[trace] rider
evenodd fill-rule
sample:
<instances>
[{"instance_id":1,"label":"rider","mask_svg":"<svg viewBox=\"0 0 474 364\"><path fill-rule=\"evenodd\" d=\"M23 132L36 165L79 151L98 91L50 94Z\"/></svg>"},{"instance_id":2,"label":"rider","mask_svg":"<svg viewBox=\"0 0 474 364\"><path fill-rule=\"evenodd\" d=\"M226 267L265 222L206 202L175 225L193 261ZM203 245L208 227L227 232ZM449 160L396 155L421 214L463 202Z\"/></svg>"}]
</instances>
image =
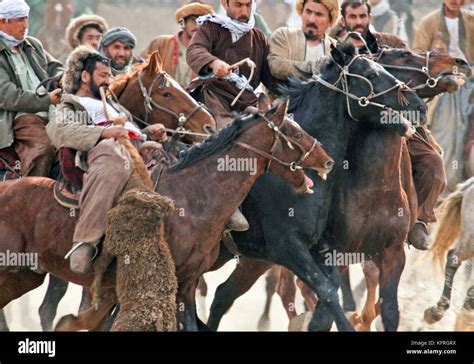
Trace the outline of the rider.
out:
<instances>
[{"instance_id":1,"label":"rider","mask_svg":"<svg viewBox=\"0 0 474 364\"><path fill-rule=\"evenodd\" d=\"M90 15L84 15L71 19L69 24L66 29L65 36L67 42L71 49L73 49L81 45L89 45L94 48L98 49L100 41L103 35L108 29L108 25L106 21L103 17L92 14Z\"/></svg>"},{"instance_id":2,"label":"rider","mask_svg":"<svg viewBox=\"0 0 474 364\"><path fill-rule=\"evenodd\" d=\"M243 112L246 108L257 104L257 98L253 92L261 82L268 88L273 89L272 77L269 71L267 59L268 53L268 43L263 33L255 28L254 9L256 4L254 0L220 0L228 15L211 14L198 18L197 22L200 26L194 35L187 50L187 61L192 71L200 77L192 81L188 88L193 95L207 106L216 120L218 126L222 127L233 119L232 111ZM247 81L250 76L250 67L246 65L240 67L240 74L233 73L230 66L249 57L257 67L249 85ZM244 90L234 107L230 104L243 89Z\"/></svg>"},{"instance_id":3,"label":"rider","mask_svg":"<svg viewBox=\"0 0 474 364\"><path fill-rule=\"evenodd\" d=\"M408 236L408 240L416 249L425 250L429 248L429 237L426 224L436 222L436 218L433 210L437 203L439 196L446 186L446 176L442 158L436 147L436 143L430 133L423 127L419 127L414 136L407 141L412 163L413 175L418 201L418 220ZM369 27L371 19L371 6L363 0L351 0L341 3L342 24L347 31L360 33L365 40L375 37L379 47L386 46L393 48L408 48L404 42L396 36L391 34L372 32ZM356 38L348 38L358 46L362 46L361 41Z\"/></svg>"},{"instance_id":4,"label":"rider","mask_svg":"<svg viewBox=\"0 0 474 364\"><path fill-rule=\"evenodd\" d=\"M29 11L29 7L24 0L4 0L0 5L0 149L11 148L17 153L21 163L20 176L49 176L55 156L54 151L45 130L50 106L59 103L61 90L57 88L49 94L41 87L42 95L38 96L35 92L41 81L57 75L62 72L62 65L44 50L39 40L27 36Z\"/></svg>"},{"instance_id":5,"label":"rider","mask_svg":"<svg viewBox=\"0 0 474 364\"><path fill-rule=\"evenodd\" d=\"M331 44L335 45L337 42L326 34L327 30L336 23L339 13L338 0L321 0L317 1L307 0L297 0L295 7L296 11L300 15L302 22L302 28L297 28L283 27L276 30L270 40L270 53L268 58L270 69L274 77L282 81L287 81L289 77L304 77L303 70L309 73L319 73L319 69L322 56L329 55Z\"/></svg>"},{"instance_id":6,"label":"rider","mask_svg":"<svg viewBox=\"0 0 474 364\"><path fill-rule=\"evenodd\" d=\"M128 29L124 27L115 27L105 33L100 43L99 49L100 53L107 57L111 60L111 64L112 74L114 78L120 75L132 72L135 64L143 63L143 59L135 57L133 54L133 49L135 48L137 40L134 34Z\"/></svg>"},{"instance_id":7,"label":"rider","mask_svg":"<svg viewBox=\"0 0 474 364\"><path fill-rule=\"evenodd\" d=\"M65 147L77 150L76 160L79 161L78 166L85 171L80 202L80 215L75 230L72 249L66 257L70 256L70 266L72 271L78 274L86 274L90 268L90 263L97 251L97 246L104 234L107 212L113 207L124 188L133 170L133 164L129 152L116 139L122 137L129 137L130 132L134 135L141 135L140 129L135 125L130 114L121 106L108 99L106 111L101 100L100 87L108 87L112 75L109 59L99 54L92 47L80 46L74 50L68 58L67 65L62 81L63 88L67 94L59 106L54 118L47 126L48 135L57 149ZM147 128L146 133L153 139L161 141L163 136L163 126L158 124ZM126 126L113 126L113 120L121 115L127 118Z\"/></svg>"},{"instance_id":8,"label":"rider","mask_svg":"<svg viewBox=\"0 0 474 364\"><path fill-rule=\"evenodd\" d=\"M159 51L163 64L163 70L170 75L184 87L190 83L192 78L192 71L186 61L186 51L192 37L197 30L197 26L196 19L201 16L215 12L211 6L197 2L193 2L183 6L176 11L175 15L177 23L179 23L181 29L176 35L161 35L152 40L145 50L141 53L141 57L146 58L155 51Z\"/></svg>"}]
</instances>

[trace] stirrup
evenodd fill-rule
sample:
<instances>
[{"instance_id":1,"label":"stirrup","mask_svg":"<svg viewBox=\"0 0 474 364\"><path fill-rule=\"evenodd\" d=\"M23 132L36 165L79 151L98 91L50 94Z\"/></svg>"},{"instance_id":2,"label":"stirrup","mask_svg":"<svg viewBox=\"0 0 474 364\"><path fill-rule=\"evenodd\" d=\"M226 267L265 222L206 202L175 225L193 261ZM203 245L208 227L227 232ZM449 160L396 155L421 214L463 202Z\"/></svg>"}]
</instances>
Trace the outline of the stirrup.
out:
<instances>
[{"instance_id":1,"label":"stirrup","mask_svg":"<svg viewBox=\"0 0 474 364\"><path fill-rule=\"evenodd\" d=\"M81 243L78 243L70 249L64 258L65 260L69 259L72 254L80 247L85 244L87 244L91 246L95 249L93 257L91 259L92 262L96 257L98 254L98 247L91 243L79 242Z\"/></svg>"}]
</instances>

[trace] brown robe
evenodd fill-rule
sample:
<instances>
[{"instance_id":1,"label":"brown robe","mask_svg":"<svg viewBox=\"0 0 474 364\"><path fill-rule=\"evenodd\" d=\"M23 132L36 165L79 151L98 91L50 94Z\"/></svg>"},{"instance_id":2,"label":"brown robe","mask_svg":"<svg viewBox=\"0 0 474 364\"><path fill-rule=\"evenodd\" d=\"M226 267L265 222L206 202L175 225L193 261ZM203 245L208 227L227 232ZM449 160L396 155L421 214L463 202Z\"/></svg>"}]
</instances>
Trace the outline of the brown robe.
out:
<instances>
[{"instance_id":1,"label":"brown robe","mask_svg":"<svg viewBox=\"0 0 474 364\"><path fill-rule=\"evenodd\" d=\"M267 59L269 51L269 46L263 33L259 30L253 29L233 44L231 33L226 29L215 23L207 22L200 27L193 37L187 51L187 61L194 73L200 76L207 76L212 72L207 66L217 58L231 65L249 57L257 66L250 85L255 89L262 83L268 88L272 90L274 80L270 73ZM233 110L240 112L244 111L248 106L256 106L257 98L253 92L245 91L232 109L230 105L240 91L234 84L221 79L211 78L205 80L197 78L188 86L188 91L207 106L215 118L220 128L231 120ZM251 69L245 65L240 68L240 73L249 78Z\"/></svg>"}]
</instances>

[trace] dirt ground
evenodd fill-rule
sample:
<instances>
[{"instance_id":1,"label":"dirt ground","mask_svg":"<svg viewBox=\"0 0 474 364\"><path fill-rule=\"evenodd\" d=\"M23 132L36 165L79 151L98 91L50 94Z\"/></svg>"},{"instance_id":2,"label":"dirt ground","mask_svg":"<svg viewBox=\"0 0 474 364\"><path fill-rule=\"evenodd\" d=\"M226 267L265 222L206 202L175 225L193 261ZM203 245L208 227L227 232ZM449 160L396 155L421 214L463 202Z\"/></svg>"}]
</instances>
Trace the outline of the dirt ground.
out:
<instances>
[{"instance_id":1,"label":"dirt ground","mask_svg":"<svg viewBox=\"0 0 474 364\"><path fill-rule=\"evenodd\" d=\"M429 325L423 321L423 313L426 308L436 303L440 295L444 279L442 273L434 268L430 258L423 252L419 252L413 249L407 250L407 264L403 273L399 289L399 301L401 316L399 331L453 331L456 315L459 311L464 300L467 288L474 283L474 277L467 279L464 271L466 264L459 270L454 282L452 306L441 321L433 325ZM237 300L229 312L224 317L218 330L222 331L256 331L258 321L264 308L265 300L265 277L261 277L249 292ZM24 296L6 307L6 314L11 330L20 331L26 330L41 331L40 322L37 312L47 287L47 281L42 286ZM201 318L206 319L208 312L216 287L225 280L235 266L235 261L231 261L219 271L204 275L209 287L209 293L205 300L205 309L200 311ZM270 314L270 331L288 331L288 319L279 298L275 293L272 298L272 302ZM65 296L59 305L57 319L63 315L76 312L80 301L81 290L79 286L71 284ZM362 269L358 266L351 266L351 275L354 289L362 278ZM303 305L301 297L297 297L297 313L303 313ZM374 331L380 326L377 319L373 326ZM363 306L363 298L358 302L358 307Z\"/></svg>"}]
</instances>

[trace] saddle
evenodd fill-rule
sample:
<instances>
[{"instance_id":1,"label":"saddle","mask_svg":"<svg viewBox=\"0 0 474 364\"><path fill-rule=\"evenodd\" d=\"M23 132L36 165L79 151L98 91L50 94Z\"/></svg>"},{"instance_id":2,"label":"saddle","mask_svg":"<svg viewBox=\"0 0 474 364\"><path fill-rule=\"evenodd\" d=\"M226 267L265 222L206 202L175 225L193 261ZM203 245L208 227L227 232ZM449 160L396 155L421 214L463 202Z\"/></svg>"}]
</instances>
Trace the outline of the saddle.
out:
<instances>
[{"instance_id":1,"label":"saddle","mask_svg":"<svg viewBox=\"0 0 474 364\"><path fill-rule=\"evenodd\" d=\"M75 165L76 150L69 148L61 148L58 153L59 164L60 166L59 176L54 186L54 197L61 206L72 209L79 209L79 204L80 196L83 185L83 177L85 172ZM151 177L155 184L155 190L159 181L162 171L168 166L178 161L173 152L163 149L161 145L155 142L145 142L140 148L140 154Z\"/></svg>"},{"instance_id":2,"label":"saddle","mask_svg":"<svg viewBox=\"0 0 474 364\"><path fill-rule=\"evenodd\" d=\"M79 201L82 188L84 171L75 165L76 150L69 148L61 148L58 153L58 157L60 169L58 178L54 186L54 197L61 206L74 209L79 209Z\"/></svg>"},{"instance_id":3,"label":"saddle","mask_svg":"<svg viewBox=\"0 0 474 364\"><path fill-rule=\"evenodd\" d=\"M8 147L6 148L0 149L0 181L5 181L10 180L17 179L21 178L20 172L21 166L20 158L12 147Z\"/></svg>"}]
</instances>

